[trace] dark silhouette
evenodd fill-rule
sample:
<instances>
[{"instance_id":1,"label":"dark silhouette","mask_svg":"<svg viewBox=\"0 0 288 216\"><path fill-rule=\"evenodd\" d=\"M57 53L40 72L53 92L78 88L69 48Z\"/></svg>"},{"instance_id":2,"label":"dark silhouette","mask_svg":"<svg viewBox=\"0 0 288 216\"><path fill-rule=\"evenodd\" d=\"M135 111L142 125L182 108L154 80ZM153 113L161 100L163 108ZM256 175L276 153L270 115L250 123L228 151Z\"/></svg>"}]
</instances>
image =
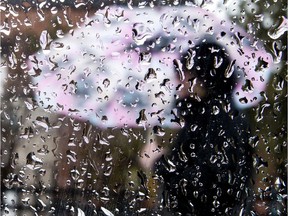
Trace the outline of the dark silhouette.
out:
<instances>
[{"instance_id":1,"label":"dark silhouette","mask_svg":"<svg viewBox=\"0 0 288 216\"><path fill-rule=\"evenodd\" d=\"M249 130L245 115L237 110L232 101L232 91L236 83L235 75L236 71L233 72L233 65L235 61L231 60L226 50L215 43L203 42L188 51L182 62L183 67L186 67L185 75L189 77L190 86L183 89L181 93L182 97L178 100L176 106L181 116L185 121L185 126L180 130L174 146L169 156L163 156L157 164L156 172L164 183L163 193L165 206L171 210L186 215L236 215L236 213L246 208L247 200L247 184L249 181L252 164L251 150L248 143L249 135ZM186 65L195 63L188 70Z\"/></svg>"}]
</instances>

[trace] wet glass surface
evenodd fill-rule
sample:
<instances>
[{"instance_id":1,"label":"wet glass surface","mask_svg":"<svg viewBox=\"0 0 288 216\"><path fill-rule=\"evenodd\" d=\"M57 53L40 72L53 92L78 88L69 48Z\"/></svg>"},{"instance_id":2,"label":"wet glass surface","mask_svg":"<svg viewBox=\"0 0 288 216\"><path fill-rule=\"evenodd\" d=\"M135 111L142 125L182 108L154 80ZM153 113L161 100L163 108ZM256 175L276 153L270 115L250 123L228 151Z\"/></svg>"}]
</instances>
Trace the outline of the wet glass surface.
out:
<instances>
[{"instance_id":1,"label":"wet glass surface","mask_svg":"<svg viewBox=\"0 0 288 216\"><path fill-rule=\"evenodd\" d=\"M0 2L1 19L1 215L217 215L286 215L287 205L287 47L287 3L283 1L194 1L49 1L15 1Z\"/></svg>"}]
</instances>

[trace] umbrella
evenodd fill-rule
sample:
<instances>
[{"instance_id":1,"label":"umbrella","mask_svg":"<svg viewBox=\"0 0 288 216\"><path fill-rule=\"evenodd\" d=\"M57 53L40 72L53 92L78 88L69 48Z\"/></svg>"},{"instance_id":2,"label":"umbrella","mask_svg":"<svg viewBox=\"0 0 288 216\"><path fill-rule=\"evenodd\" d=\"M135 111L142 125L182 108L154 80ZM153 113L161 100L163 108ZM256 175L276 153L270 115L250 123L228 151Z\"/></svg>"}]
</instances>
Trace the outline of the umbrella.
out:
<instances>
[{"instance_id":1,"label":"umbrella","mask_svg":"<svg viewBox=\"0 0 288 216\"><path fill-rule=\"evenodd\" d=\"M178 115L174 107L175 96L179 93L177 89L181 83L185 82L184 66L188 69L193 66L193 53L190 61L191 65L184 65L180 62L189 49L204 41L216 42L225 48L232 62L226 72L227 77L236 74L239 79L233 93L234 102L239 109L255 106L262 98L261 92L264 91L273 70L273 57L264 49L263 44L226 19L202 8L185 6L177 7L161 7L136 9L112 6L97 11L94 16L87 18L84 24L64 35L60 31L58 35L59 39L51 40L49 32L43 31L40 38L41 50L30 56L28 61L29 71L35 86L34 91L38 102L45 110L71 116L84 120L89 120L92 124L102 127L136 127L140 126L147 127L158 125L165 127L179 127L179 123L173 121Z\"/></svg>"}]
</instances>

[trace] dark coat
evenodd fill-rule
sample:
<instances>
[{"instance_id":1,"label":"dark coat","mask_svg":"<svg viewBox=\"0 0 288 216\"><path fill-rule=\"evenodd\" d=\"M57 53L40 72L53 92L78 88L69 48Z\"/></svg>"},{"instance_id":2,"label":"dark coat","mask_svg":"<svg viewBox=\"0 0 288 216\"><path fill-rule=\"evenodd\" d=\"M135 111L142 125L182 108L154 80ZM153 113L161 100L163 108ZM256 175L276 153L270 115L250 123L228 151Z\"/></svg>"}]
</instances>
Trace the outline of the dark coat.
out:
<instances>
[{"instance_id":1,"label":"dark coat","mask_svg":"<svg viewBox=\"0 0 288 216\"><path fill-rule=\"evenodd\" d=\"M249 133L249 129L245 115L241 113L233 106L232 99L232 91L235 84L235 74L229 75L227 70L233 65L233 60L231 61L225 50L213 43L206 42L195 47L191 52L196 51L194 58L194 66L187 73L199 82L204 89L205 93L201 97L197 97L191 92L186 92L184 98L179 99L176 105L179 112L180 118L184 119L185 125L180 131L170 155L162 157L158 164L156 173L163 179L164 185L164 192L163 190L165 204L168 208L185 215L233 215L243 207L245 191L250 175L252 164L251 150L248 143ZM215 58L222 58L223 62L220 66L215 64ZM182 64L185 65L185 57Z\"/></svg>"}]
</instances>

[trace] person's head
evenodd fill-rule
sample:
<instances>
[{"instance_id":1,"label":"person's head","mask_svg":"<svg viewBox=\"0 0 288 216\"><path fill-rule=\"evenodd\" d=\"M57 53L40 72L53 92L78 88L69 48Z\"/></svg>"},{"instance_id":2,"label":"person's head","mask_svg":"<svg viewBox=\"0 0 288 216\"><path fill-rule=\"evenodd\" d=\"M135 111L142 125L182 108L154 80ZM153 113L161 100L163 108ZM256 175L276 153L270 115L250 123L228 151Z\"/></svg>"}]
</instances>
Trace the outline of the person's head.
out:
<instances>
[{"instance_id":1,"label":"person's head","mask_svg":"<svg viewBox=\"0 0 288 216\"><path fill-rule=\"evenodd\" d=\"M236 84L235 82L234 69L235 60L232 60L227 52L224 47L222 47L216 43L212 42L205 41L200 43L194 47L188 50L182 61L186 76L190 85L189 88L189 92L198 94L199 97L204 98L209 97L217 98L225 96L232 94L232 91Z\"/></svg>"}]
</instances>

